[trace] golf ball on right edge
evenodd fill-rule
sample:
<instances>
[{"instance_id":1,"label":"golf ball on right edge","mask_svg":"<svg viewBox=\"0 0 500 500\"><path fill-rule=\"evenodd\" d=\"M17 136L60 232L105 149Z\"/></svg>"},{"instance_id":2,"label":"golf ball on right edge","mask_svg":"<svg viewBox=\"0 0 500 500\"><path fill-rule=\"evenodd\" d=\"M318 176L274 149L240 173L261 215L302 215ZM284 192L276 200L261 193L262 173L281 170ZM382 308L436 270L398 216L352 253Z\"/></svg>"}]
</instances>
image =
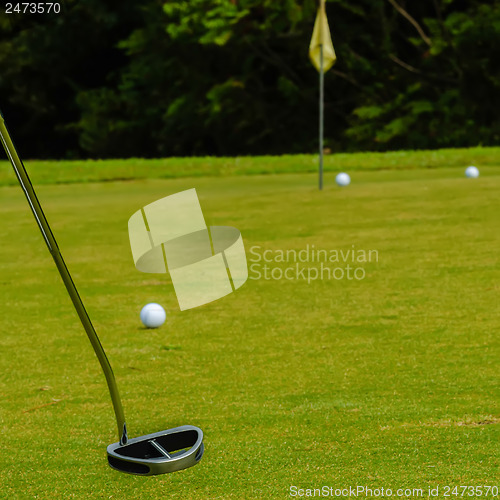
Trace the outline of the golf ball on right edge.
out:
<instances>
[{"instance_id":1,"label":"golf ball on right edge","mask_svg":"<svg viewBox=\"0 0 500 500\"><path fill-rule=\"evenodd\" d=\"M477 167L473 166L470 166L466 168L465 173L466 177L471 178L475 178L479 177L479 171Z\"/></svg>"},{"instance_id":2,"label":"golf ball on right edge","mask_svg":"<svg viewBox=\"0 0 500 500\"><path fill-rule=\"evenodd\" d=\"M163 307L156 303L149 303L143 307L140 313L140 318L143 324L148 328L156 328L160 326L165 322L166 318L166 313Z\"/></svg>"},{"instance_id":3,"label":"golf ball on right edge","mask_svg":"<svg viewBox=\"0 0 500 500\"><path fill-rule=\"evenodd\" d=\"M336 177L336 181L337 185L342 187L347 186L349 185L351 181L350 177L347 173L341 172Z\"/></svg>"}]
</instances>

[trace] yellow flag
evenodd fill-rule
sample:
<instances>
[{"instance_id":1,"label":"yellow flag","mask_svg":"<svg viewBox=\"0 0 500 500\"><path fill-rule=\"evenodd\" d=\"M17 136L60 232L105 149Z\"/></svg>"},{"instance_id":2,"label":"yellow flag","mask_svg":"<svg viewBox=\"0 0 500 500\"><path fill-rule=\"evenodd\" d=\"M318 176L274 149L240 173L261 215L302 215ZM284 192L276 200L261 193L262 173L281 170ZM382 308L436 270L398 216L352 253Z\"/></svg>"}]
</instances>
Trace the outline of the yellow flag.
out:
<instances>
[{"instance_id":1,"label":"yellow flag","mask_svg":"<svg viewBox=\"0 0 500 500\"><path fill-rule=\"evenodd\" d=\"M326 14L325 4L325 0L320 0L320 6L319 6L315 22L309 49L309 56L313 64L319 72L321 67L320 64L321 52L320 47L323 46L323 68L324 72L330 69L336 61L336 56L331 37Z\"/></svg>"}]
</instances>

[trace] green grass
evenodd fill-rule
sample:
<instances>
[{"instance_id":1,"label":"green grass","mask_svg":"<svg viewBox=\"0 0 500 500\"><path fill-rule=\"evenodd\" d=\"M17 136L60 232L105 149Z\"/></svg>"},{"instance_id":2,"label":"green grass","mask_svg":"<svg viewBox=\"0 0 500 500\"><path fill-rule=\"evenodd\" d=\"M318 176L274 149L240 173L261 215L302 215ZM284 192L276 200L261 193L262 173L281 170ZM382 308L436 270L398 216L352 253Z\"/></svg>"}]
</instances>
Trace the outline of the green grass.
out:
<instances>
[{"instance_id":1,"label":"green grass","mask_svg":"<svg viewBox=\"0 0 500 500\"><path fill-rule=\"evenodd\" d=\"M317 169L318 159L316 155L286 155L282 156L219 158L123 159L117 160L77 161L31 161L25 162L31 173L33 182L37 184L74 183L152 178L172 178L241 175L260 175L290 173L314 173ZM480 168L486 166L497 166L500 155L500 148L487 148L477 147L466 149L447 149L428 151L403 151L384 153L366 153L326 155L324 162L325 171L330 172L346 171L428 169L456 167L464 167L472 163ZM15 185L17 181L10 165L7 161L0 162L0 185Z\"/></svg>"},{"instance_id":2,"label":"green grass","mask_svg":"<svg viewBox=\"0 0 500 500\"><path fill-rule=\"evenodd\" d=\"M206 453L198 467L170 475L148 478L123 475L106 466L105 447L117 439L113 414L103 376L18 185L0 187L1 336L0 343L0 498L235 499L288 498L291 484L304 488L331 486L407 487L427 490L429 486L498 484L500 423L498 374L499 344L499 224L500 156L498 150L475 150L491 155L481 166L481 178L472 180L463 176L466 152L450 153L448 165L424 164L421 154L392 154L386 171L382 161L361 167L360 155L342 156L352 168L352 185L344 189L334 187L334 173L326 173L326 190L317 192L315 174L247 175L224 175L228 160L211 160L220 176L41 186L37 191L67 262L110 359L122 394L132 437L187 423L200 426L205 431ZM379 261L362 264L367 276L362 280L249 280L240 290L216 302L180 313L168 275L141 274L134 268L128 243L127 220L137 209L161 197L196 186L208 224L236 226L242 232L249 259L252 246L263 250L342 249L377 249ZM139 326L139 309L149 301L161 302L168 311L164 327L149 332ZM81 172L70 167L60 176L50 178L60 164L46 164L32 177L41 182L72 182ZM87 180L115 176L114 164L105 163L99 173L91 167ZM244 159L252 168L274 173L273 161ZM203 160L171 160L196 166L202 174L210 168ZM275 160L293 172L302 159ZM131 172L139 172L139 164L129 161ZM295 263L272 263L283 269Z\"/></svg>"}]
</instances>

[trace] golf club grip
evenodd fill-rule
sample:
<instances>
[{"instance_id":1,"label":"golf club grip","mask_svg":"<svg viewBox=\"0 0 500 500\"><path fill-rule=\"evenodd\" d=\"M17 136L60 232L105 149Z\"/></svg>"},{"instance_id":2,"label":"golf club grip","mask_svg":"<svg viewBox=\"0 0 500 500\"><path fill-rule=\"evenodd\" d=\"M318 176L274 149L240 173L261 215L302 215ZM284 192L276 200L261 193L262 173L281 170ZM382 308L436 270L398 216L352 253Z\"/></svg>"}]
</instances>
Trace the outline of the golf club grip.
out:
<instances>
[{"instance_id":1,"label":"golf club grip","mask_svg":"<svg viewBox=\"0 0 500 500\"><path fill-rule=\"evenodd\" d=\"M0 111L0 136L3 146L10 161L46 243L81 321L99 361L106 378L116 417L120 442L125 445L127 439L127 434L124 413L119 393L111 366L79 294L69 272L49 225L25 168L16 150L6 126L3 116Z\"/></svg>"}]
</instances>

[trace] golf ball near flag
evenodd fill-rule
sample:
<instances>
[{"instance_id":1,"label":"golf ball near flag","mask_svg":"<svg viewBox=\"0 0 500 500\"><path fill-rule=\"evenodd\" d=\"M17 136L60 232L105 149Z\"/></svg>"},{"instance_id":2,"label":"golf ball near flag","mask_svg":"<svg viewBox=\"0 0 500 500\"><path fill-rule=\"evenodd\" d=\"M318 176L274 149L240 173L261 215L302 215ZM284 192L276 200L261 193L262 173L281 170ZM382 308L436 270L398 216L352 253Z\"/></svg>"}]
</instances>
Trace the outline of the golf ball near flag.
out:
<instances>
[{"instance_id":1,"label":"golf ball near flag","mask_svg":"<svg viewBox=\"0 0 500 500\"><path fill-rule=\"evenodd\" d=\"M466 168L465 173L466 177L471 178L475 178L479 177L479 171L477 167L473 166L470 166Z\"/></svg>"},{"instance_id":2,"label":"golf ball near flag","mask_svg":"<svg viewBox=\"0 0 500 500\"><path fill-rule=\"evenodd\" d=\"M157 328L163 324L166 319L166 313L163 307L156 303L149 303L143 307L140 313L140 318L143 324L148 328Z\"/></svg>"},{"instance_id":3,"label":"golf ball near flag","mask_svg":"<svg viewBox=\"0 0 500 500\"><path fill-rule=\"evenodd\" d=\"M350 177L347 173L341 172L336 177L336 182L338 186L344 187L349 185L351 181Z\"/></svg>"}]
</instances>

